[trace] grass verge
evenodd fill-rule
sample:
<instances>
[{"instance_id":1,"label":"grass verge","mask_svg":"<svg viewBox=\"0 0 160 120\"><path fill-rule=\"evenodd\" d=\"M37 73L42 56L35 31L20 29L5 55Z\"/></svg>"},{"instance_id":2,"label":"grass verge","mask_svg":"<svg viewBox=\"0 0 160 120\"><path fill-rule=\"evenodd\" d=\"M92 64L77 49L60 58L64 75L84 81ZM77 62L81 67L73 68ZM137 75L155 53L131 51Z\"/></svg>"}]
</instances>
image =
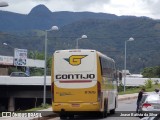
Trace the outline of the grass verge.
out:
<instances>
[{"instance_id":1,"label":"grass verge","mask_svg":"<svg viewBox=\"0 0 160 120\"><path fill-rule=\"evenodd\" d=\"M42 104L41 106L34 108L32 108L24 111L36 111L40 110L47 109L51 107L52 106L48 104L44 105Z\"/></svg>"},{"instance_id":2,"label":"grass verge","mask_svg":"<svg viewBox=\"0 0 160 120\"><path fill-rule=\"evenodd\" d=\"M137 93L142 89L140 88L145 87L147 93L148 92L152 92L156 89L154 88L159 88L160 90L160 84L156 84L158 85L152 85L152 87L150 88L146 88L145 86L133 87L126 87L126 92L122 91L122 88L121 91L120 90L119 95L128 94Z\"/></svg>"}]
</instances>

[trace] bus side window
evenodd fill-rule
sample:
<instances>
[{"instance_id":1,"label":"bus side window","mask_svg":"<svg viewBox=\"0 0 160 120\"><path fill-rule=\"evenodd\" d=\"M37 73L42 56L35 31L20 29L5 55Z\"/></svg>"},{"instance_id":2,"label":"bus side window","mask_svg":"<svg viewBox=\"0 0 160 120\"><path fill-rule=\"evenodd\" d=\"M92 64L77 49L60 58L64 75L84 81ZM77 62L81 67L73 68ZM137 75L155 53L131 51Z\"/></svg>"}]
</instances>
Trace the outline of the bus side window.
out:
<instances>
[{"instance_id":1,"label":"bus side window","mask_svg":"<svg viewBox=\"0 0 160 120\"><path fill-rule=\"evenodd\" d=\"M106 65L107 69L107 76L112 79L112 73L111 62L109 61L107 61L107 67Z\"/></svg>"},{"instance_id":2,"label":"bus side window","mask_svg":"<svg viewBox=\"0 0 160 120\"><path fill-rule=\"evenodd\" d=\"M114 81L117 81L118 75L117 71L118 70L114 69L114 74L113 72L114 76L113 74L114 78Z\"/></svg>"},{"instance_id":3,"label":"bus side window","mask_svg":"<svg viewBox=\"0 0 160 120\"><path fill-rule=\"evenodd\" d=\"M111 62L111 67L112 71L111 72L113 81L114 79L115 81L115 76L116 72L114 68L114 64L115 63Z\"/></svg>"},{"instance_id":4,"label":"bus side window","mask_svg":"<svg viewBox=\"0 0 160 120\"><path fill-rule=\"evenodd\" d=\"M119 80L122 80L122 74L123 73L119 72Z\"/></svg>"},{"instance_id":5,"label":"bus side window","mask_svg":"<svg viewBox=\"0 0 160 120\"><path fill-rule=\"evenodd\" d=\"M102 76L106 76L107 74L106 61L102 58L100 58L101 66Z\"/></svg>"},{"instance_id":6,"label":"bus side window","mask_svg":"<svg viewBox=\"0 0 160 120\"><path fill-rule=\"evenodd\" d=\"M103 71L101 58L100 56L99 58L101 70L101 75L103 75Z\"/></svg>"}]
</instances>

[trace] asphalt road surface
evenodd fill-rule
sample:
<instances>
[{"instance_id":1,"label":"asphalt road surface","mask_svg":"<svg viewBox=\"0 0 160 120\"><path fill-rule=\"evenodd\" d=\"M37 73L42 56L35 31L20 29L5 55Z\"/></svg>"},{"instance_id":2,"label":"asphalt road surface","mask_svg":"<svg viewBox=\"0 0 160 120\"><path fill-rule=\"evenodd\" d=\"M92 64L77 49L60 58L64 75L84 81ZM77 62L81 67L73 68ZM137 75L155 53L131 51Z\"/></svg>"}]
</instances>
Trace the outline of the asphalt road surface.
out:
<instances>
[{"instance_id":1,"label":"asphalt road surface","mask_svg":"<svg viewBox=\"0 0 160 120\"><path fill-rule=\"evenodd\" d=\"M118 106L117 110L116 108L116 113L114 115L110 115L110 114L106 117L108 118L101 119L92 115L88 116L75 116L74 120L107 120L105 119L110 120L140 120L140 118L138 117L125 117L119 116L123 114L124 116L124 112L126 115L126 112L130 111L128 112L131 113L136 110L136 99L132 99L132 100L119 101ZM60 120L60 118L58 117L54 118L50 118L49 120Z\"/></svg>"}]
</instances>

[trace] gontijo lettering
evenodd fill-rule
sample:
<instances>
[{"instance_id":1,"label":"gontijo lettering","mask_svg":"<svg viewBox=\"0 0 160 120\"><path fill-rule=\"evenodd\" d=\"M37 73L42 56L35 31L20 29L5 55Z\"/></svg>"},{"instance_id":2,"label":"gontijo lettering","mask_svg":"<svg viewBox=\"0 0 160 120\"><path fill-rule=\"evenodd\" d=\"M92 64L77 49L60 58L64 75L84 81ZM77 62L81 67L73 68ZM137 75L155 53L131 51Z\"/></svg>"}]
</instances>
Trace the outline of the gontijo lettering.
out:
<instances>
[{"instance_id":1,"label":"gontijo lettering","mask_svg":"<svg viewBox=\"0 0 160 120\"><path fill-rule=\"evenodd\" d=\"M73 65L74 66L80 65L81 63L81 59L85 58L87 55L73 55L68 58L65 58L66 61L70 63L69 64Z\"/></svg>"},{"instance_id":2,"label":"gontijo lettering","mask_svg":"<svg viewBox=\"0 0 160 120\"><path fill-rule=\"evenodd\" d=\"M87 75L79 74L57 74L56 77L56 79L94 79L95 78L95 74L85 74Z\"/></svg>"}]
</instances>

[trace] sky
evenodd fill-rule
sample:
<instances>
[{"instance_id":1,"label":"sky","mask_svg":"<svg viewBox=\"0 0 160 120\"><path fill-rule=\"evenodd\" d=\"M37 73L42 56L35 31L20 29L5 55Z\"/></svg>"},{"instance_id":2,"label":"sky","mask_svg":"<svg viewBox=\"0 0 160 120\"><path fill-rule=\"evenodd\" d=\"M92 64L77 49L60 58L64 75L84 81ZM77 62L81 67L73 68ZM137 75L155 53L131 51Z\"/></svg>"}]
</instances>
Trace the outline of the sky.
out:
<instances>
[{"instance_id":1,"label":"sky","mask_svg":"<svg viewBox=\"0 0 160 120\"><path fill-rule=\"evenodd\" d=\"M114 14L119 16L124 15L142 16L146 16L155 19L160 19L160 10L159 8L160 4L160 0L0 0L0 2L6 2L10 5L7 7L0 7L0 10L7 11L9 11L24 14L28 14L31 10L34 7L40 4L43 4L51 10L52 12L57 11L69 11L78 12L87 11L99 13L99 12L103 13L107 13Z\"/></svg>"}]
</instances>

